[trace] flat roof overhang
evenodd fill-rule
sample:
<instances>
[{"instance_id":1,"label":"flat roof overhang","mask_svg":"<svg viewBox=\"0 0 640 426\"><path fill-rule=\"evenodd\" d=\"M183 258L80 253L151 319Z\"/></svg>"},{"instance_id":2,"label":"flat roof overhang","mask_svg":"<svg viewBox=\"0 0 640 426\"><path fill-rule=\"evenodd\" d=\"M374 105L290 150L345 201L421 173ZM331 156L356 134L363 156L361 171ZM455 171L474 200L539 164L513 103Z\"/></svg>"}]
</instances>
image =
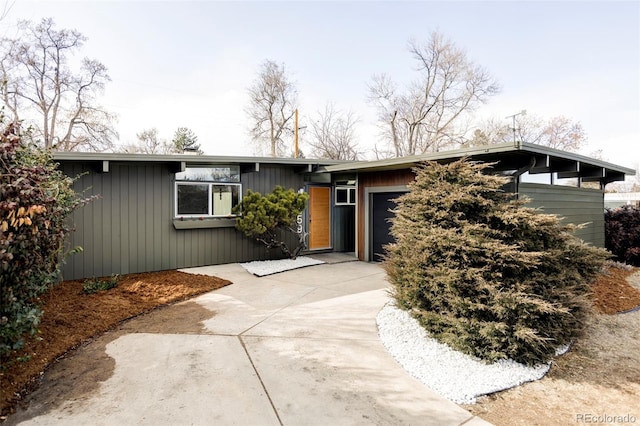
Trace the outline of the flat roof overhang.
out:
<instances>
[{"instance_id":1,"label":"flat roof overhang","mask_svg":"<svg viewBox=\"0 0 640 426\"><path fill-rule=\"evenodd\" d=\"M187 165L228 164L237 164L243 166L244 170L259 171L260 164L273 164L294 166L299 173L371 172L412 168L424 161L452 162L464 157L477 161L498 163L494 166L496 170L525 170L532 174L547 173L558 173L559 178L577 177L586 182L590 181L606 183L624 180L625 175L635 175L635 170L579 154L567 152L539 145L526 143L515 144L504 143L485 146L438 152L412 156L372 161L341 161L335 160L238 156L219 156L184 154L161 155L157 154L136 154L81 152L56 152L52 155L55 161L94 162L100 171L109 172L109 162L135 162L144 163L153 162L172 163L175 171L183 171Z\"/></svg>"},{"instance_id":2,"label":"flat roof overhang","mask_svg":"<svg viewBox=\"0 0 640 426\"><path fill-rule=\"evenodd\" d=\"M170 163L174 171L184 171L187 165L240 165L244 170L259 171L260 164L272 164L292 166L300 173L312 173L325 166L346 163L342 161L319 159L291 158L263 157L235 156L220 156L185 154L173 154L169 155L149 154L107 153L85 152L53 152L53 160L59 162L77 162L94 163L101 172L109 173L109 163L114 162L143 163Z\"/></svg>"},{"instance_id":3,"label":"flat roof overhang","mask_svg":"<svg viewBox=\"0 0 640 426\"><path fill-rule=\"evenodd\" d=\"M371 161L365 161L328 165L320 168L317 172L371 172L412 168L425 161L437 161L443 163L451 162L467 157L475 161L496 162L495 169L500 171L513 170L525 170L532 174L549 173L558 173L559 178L577 177L586 182L591 181L607 183L624 180L625 175L635 175L635 170L585 156L534 144L524 143L518 144L504 143L492 145L431 153L414 156Z\"/></svg>"}]
</instances>

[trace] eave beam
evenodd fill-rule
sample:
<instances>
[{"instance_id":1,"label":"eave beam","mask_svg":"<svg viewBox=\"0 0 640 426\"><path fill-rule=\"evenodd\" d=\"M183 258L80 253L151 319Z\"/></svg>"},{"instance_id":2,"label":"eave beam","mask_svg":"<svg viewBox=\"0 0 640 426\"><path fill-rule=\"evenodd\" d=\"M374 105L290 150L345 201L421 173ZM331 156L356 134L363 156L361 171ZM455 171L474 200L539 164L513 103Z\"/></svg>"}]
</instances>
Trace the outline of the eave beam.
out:
<instances>
[{"instance_id":1,"label":"eave beam","mask_svg":"<svg viewBox=\"0 0 640 426\"><path fill-rule=\"evenodd\" d=\"M533 166L529 170L529 174L534 174L549 173L551 170L551 161L549 155L534 155Z\"/></svg>"}]
</instances>

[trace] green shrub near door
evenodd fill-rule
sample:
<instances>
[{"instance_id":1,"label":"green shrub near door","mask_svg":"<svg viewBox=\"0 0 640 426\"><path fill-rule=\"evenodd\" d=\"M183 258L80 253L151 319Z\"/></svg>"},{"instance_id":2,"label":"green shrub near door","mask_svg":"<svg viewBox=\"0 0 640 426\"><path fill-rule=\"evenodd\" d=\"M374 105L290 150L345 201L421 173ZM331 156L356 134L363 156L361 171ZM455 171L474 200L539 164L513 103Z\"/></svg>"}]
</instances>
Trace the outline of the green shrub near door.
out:
<instances>
[{"instance_id":1,"label":"green shrub near door","mask_svg":"<svg viewBox=\"0 0 640 426\"><path fill-rule=\"evenodd\" d=\"M288 258L295 259L305 247L305 235L298 228L297 218L305 210L309 194L302 192L297 192L292 189L286 189L277 185L272 192L263 196L259 193L249 190L233 213L239 214L236 223L236 228L247 236L263 244L270 249L279 249ZM287 244L286 235L297 235L297 244L293 247Z\"/></svg>"}]
</instances>

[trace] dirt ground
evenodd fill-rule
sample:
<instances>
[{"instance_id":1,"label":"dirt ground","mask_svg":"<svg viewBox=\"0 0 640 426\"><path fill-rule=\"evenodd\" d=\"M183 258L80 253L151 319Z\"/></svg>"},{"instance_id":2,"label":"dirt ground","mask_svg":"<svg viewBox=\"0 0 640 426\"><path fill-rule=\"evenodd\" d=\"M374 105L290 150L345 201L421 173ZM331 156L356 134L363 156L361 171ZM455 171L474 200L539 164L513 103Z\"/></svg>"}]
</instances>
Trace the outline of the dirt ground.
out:
<instances>
[{"instance_id":1,"label":"dirt ground","mask_svg":"<svg viewBox=\"0 0 640 426\"><path fill-rule=\"evenodd\" d=\"M612 424L634 424L640 422L640 324L640 311L616 314L640 306L640 269L627 270L610 267L608 275L601 275L593 287L594 311L591 315L583 337L572 346L569 352L555 360L549 373L542 379L505 391L479 398L477 404L462 407L497 426L526 425Z\"/></svg>"},{"instance_id":2,"label":"dirt ground","mask_svg":"<svg viewBox=\"0 0 640 426\"><path fill-rule=\"evenodd\" d=\"M92 294L82 293L84 281L66 281L56 286L41 298L44 313L39 327L40 333L23 348L0 360L0 423L27 394L37 388L47 368L61 359L72 350L117 327L126 329L126 320L178 301L182 301L203 293L229 285L230 281L211 276L188 274L176 270L150 273L123 275L116 288ZM147 327L161 327L163 332L171 333L172 322L161 315L185 315L185 309L182 305L180 309L155 311L149 317L155 324ZM102 352L82 363L82 368L95 371L96 375L105 374L102 368L95 368L95 364L108 357ZM211 316L210 312L193 302L194 307L186 309L200 313L194 319L194 327L198 328L198 322ZM79 391L88 386L97 386L100 377L95 377L95 381L74 384L73 388Z\"/></svg>"},{"instance_id":3,"label":"dirt ground","mask_svg":"<svg viewBox=\"0 0 640 426\"><path fill-rule=\"evenodd\" d=\"M202 322L213 314L193 301L166 308L167 304L186 299L231 283L218 278L166 270L166 272L123 276L117 288L91 295L82 294L82 282L64 282L43 298L44 312L39 338L8 360L3 360L0 372L0 423L30 392L31 408L38 401L55 404L75 395L84 395L98 388L99 382L109 377L115 362L103 352L106 344L120 335L133 332L199 333ZM634 418L630 423L640 422L640 409L636 408L640 399L640 311L616 314L640 306L640 269L610 268L608 273L599 277L593 288L594 309L584 337L575 343L567 354L556 359L549 374L543 379L492 395L480 398L477 404L462 407L496 425L556 425L588 423L607 423L597 419L614 420L614 416ZM37 386L44 381L52 383L46 395L41 395ZM71 351L81 345L83 350ZM135 321L125 321L138 315Z\"/></svg>"}]
</instances>

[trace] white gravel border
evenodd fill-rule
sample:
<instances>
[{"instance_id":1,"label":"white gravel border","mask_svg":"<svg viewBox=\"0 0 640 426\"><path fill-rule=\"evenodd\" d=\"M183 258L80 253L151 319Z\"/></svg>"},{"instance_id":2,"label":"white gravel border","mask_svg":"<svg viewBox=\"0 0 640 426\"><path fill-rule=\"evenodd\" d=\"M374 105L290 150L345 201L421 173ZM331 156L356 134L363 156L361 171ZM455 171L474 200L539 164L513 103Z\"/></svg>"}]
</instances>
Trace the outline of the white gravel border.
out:
<instances>
[{"instance_id":1,"label":"white gravel border","mask_svg":"<svg viewBox=\"0 0 640 426\"><path fill-rule=\"evenodd\" d=\"M249 272L260 277L270 275L289 270L325 263L326 262L309 257L300 256L295 259L296 260L288 259L261 261L256 261L245 263L241 263L240 265Z\"/></svg>"},{"instance_id":2,"label":"white gravel border","mask_svg":"<svg viewBox=\"0 0 640 426\"><path fill-rule=\"evenodd\" d=\"M550 364L542 364L535 367L529 367L511 360L502 360L488 365L478 359L456 351L428 336L424 328L407 312L389 303L378 313L377 320L380 339L389 352L404 369L434 391L453 402L459 404L472 404L476 402L476 397L514 387L527 382L540 379L550 370ZM557 354L566 352L568 347L560 349Z\"/></svg>"}]
</instances>

